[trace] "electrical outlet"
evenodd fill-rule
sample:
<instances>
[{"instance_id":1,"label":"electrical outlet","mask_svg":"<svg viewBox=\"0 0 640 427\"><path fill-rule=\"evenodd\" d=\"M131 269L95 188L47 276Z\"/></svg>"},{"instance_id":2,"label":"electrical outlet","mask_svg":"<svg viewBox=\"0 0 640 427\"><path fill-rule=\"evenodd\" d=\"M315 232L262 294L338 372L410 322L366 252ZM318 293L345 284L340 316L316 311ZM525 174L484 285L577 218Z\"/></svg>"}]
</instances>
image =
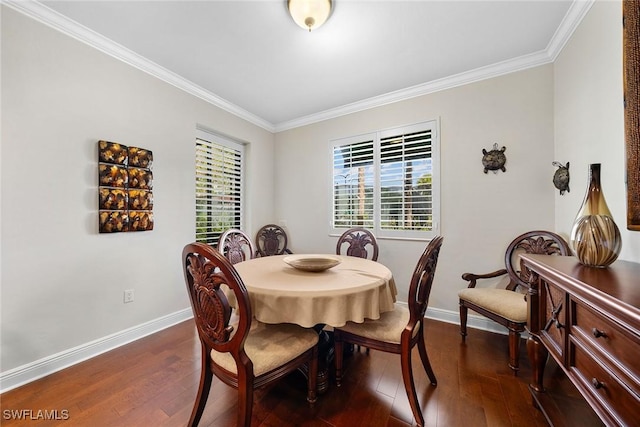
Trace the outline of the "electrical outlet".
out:
<instances>
[{"instance_id":1,"label":"electrical outlet","mask_svg":"<svg viewBox=\"0 0 640 427\"><path fill-rule=\"evenodd\" d=\"M128 290L125 290L124 293L124 303L129 303L134 301L134 290L132 289Z\"/></svg>"}]
</instances>

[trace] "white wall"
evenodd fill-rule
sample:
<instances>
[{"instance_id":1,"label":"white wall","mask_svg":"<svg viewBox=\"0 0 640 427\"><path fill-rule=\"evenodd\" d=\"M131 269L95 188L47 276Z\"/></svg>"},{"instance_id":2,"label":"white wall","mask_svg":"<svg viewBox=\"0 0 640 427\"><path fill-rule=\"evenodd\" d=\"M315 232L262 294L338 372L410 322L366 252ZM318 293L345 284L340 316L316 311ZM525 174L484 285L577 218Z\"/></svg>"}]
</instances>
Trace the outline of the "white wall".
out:
<instances>
[{"instance_id":1,"label":"white wall","mask_svg":"<svg viewBox=\"0 0 640 427\"><path fill-rule=\"evenodd\" d=\"M555 62L554 72L555 146L555 159L563 163L570 162L571 192L561 196L556 193L556 229L568 239L577 212L583 200L587 186L589 163L602 163L602 187L608 205L621 232L623 245L619 259L640 262L640 233L626 230L626 203L622 63L622 28L621 21L622 11L621 2L596 1Z\"/></svg>"},{"instance_id":2,"label":"white wall","mask_svg":"<svg viewBox=\"0 0 640 427\"><path fill-rule=\"evenodd\" d=\"M463 272L491 272L504 266L504 252L509 242L520 233L534 229L554 229L554 188L551 180L553 173L553 65L548 65L404 101L276 134L276 202L275 207L277 220L286 222L290 237L290 246L294 252L334 252L337 238L329 236L331 172L328 140L433 119L440 119L441 167L441 234L445 237L430 303L430 309L448 310L457 320L458 303L457 292L466 285L460 277ZM426 242L381 240L379 260L393 271L399 290L399 300L405 301L410 277ZM481 161L483 148L490 149L495 142L506 147L506 172L484 174Z\"/></svg>"},{"instance_id":3,"label":"white wall","mask_svg":"<svg viewBox=\"0 0 640 427\"><path fill-rule=\"evenodd\" d=\"M189 307L179 258L184 245L194 239L194 140L197 123L249 143L248 211L250 215L248 229L252 233L273 217L273 135L180 90L3 6L2 11L2 122L1 193L2 197L1 304L1 359L3 372ZM100 138L153 150L155 230L149 232L103 235L97 233L97 142ZM123 305L124 289L135 289L135 302Z\"/></svg>"}]
</instances>

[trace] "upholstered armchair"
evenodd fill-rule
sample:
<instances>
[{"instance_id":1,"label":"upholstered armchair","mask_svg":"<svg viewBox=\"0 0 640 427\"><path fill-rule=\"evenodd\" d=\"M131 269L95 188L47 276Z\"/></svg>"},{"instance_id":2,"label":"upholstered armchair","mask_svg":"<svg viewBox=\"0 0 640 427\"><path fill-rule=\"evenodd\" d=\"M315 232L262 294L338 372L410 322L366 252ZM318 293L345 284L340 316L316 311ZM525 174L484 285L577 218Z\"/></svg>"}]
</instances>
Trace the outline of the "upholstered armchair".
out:
<instances>
[{"instance_id":1,"label":"upholstered armchair","mask_svg":"<svg viewBox=\"0 0 640 427\"><path fill-rule=\"evenodd\" d=\"M486 274L464 273L461 278L468 282L468 286L459 292L460 333L464 342L467 332L467 315L469 309L490 319L507 328L509 335L509 366L516 374L519 368L519 349L521 334L525 328L527 320L527 305L525 292L528 288L529 271L521 266L519 253L555 255L570 255L571 251L569 246L563 238L556 234L548 231L530 231L515 238L508 246L505 255L505 268ZM487 279L495 279L504 276L508 281L505 287L488 287L478 285Z\"/></svg>"}]
</instances>

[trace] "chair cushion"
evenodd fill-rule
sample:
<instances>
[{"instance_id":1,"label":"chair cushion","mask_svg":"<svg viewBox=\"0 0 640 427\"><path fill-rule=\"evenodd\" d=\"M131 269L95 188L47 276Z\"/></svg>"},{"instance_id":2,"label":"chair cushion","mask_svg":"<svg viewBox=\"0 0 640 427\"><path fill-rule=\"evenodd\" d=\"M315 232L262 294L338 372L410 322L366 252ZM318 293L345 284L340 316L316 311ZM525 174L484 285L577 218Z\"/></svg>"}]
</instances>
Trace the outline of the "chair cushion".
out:
<instances>
[{"instance_id":1,"label":"chair cushion","mask_svg":"<svg viewBox=\"0 0 640 427\"><path fill-rule=\"evenodd\" d=\"M393 311L385 312L381 314L380 319L375 320L367 319L362 323L357 323L350 321L341 327L335 328L349 333L367 338L389 343L400 344L401 340L401 335L409 321L410 315L408 307L402 305L396 304ZM419 332L419 325L414 331L414 336Z\"/></svg>"},{"instance_id":2,"label":"chair cushion","mask_svg":"<svg viewBox=\"0 0 640 427\"><path fill-rule=\"evenodd\" d=\"M318 341L318 334L313 330L290 324L270 324L254 321L244 345L245 352L253 364L254 375L259 376L287 363L316 345ZM214 362L228 371L237 374L237 368L234 360L230 353L223 353L212 350L211 357Z\"/></svg>"},{"instance_id":3,"label":"chair cushion","mask_svg":"<svg viewBox=\"0 0 640 427\"><path fill-rule=\"evenodd\" d=\"M486 288L467 288L457 293L460 299L481 307L489 311L514 322L526 322L527 318L527 305L524 294L517 292L504 289Z\"/></svg>"}]
</instances>

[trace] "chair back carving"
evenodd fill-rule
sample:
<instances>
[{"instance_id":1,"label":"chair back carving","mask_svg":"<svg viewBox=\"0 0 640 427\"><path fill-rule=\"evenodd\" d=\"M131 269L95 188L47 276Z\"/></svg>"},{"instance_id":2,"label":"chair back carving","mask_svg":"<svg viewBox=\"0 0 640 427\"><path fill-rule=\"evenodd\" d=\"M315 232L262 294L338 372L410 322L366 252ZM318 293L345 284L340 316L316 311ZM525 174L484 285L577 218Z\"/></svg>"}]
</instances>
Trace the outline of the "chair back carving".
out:
<instances>
[{"instance_id":1,"label":"chair back carving","mask_svg":"<svg viewBox=\"0 0 640 427\"><path fill-rule=\"evenodd\" d=\"M247 369L251 370L251 362L244 352L243 344L251 326L252 313L248 293L240 277L229 261L218 251L205 243L194 243L184 246L182 257L184 275L199 337L206 351L202 353L208 355L212 349L221 352L230 352L238 364L242 363ZM232 310L226 294L221 288L224 284L233 294L236 300L236 314L234 318L238 323L230 324Z\"/></svg>"},{"instance_id":2,"label":"chair back carving","mask_svg":"<svg viewBox=\"0 0 640 427\"><path fill-rule=\"evenodd\" d=\"M221 253L229 260L232 265L255 257L255 249L252 241L246 233L238 229L229 229L221 235L218 241L217 249Z\"/></svg>"},{"instance_id":3,"label":"chair back carving","mask_svg":"<svg viewBox=\"0 0 640 427\"><path fill-rule=\"evenodd\" d=\"M278 225L272 224L268 224L261 228L256 235L256 244L258 256L268 256L290 254L291 252L288 248L288 238L284 229Z\"/></svg>"},{"instance_id":4,"label":"chair back carving","mask_svg":"<svg viewBox=\"0 0 640 427\"><path fill-rule=\"evenodd\" d=\"M367 229L359 227L355 227L348 230L343 233L338 240L336 248L336 254L341 256L343 245L347 244L346 255L363 258L368 258L374 261L377 261L379 248L374 235Z\"/></svg>"},{"instance_id":5,"label":"chair back carving","mask_svg":"<svg viewBox=\"0 0 640 427\"><path fill-rule=\"evenodd\" d=\"M559 255L566 256L571 255L571 250L568 244L561 236L549 231L536 230L525 233L515 238L508 247L505 254L505 267L510 278L510 282L505 289L515 290L519 285L526 289L531 278L531 274L529 270L523 266L522 262L519 256L522 253L548 255Z\"/></svg>"},{"instance_id":6,"label":"chair back carving","mask_svg":"<svg viewBox=\"0 0 640 427\"><path fill-rule=\"evenodd\" d=\"M404 330L403 335L408 333L409 337L413 334L412 330L418 322L422 322L427 308L432 287L439 255L443 240L443 236L437 236L428 244L417 263L411 279L408 295L408 303L410 314L409 324L411 327Z\"/></svg>"}]
</instances>

